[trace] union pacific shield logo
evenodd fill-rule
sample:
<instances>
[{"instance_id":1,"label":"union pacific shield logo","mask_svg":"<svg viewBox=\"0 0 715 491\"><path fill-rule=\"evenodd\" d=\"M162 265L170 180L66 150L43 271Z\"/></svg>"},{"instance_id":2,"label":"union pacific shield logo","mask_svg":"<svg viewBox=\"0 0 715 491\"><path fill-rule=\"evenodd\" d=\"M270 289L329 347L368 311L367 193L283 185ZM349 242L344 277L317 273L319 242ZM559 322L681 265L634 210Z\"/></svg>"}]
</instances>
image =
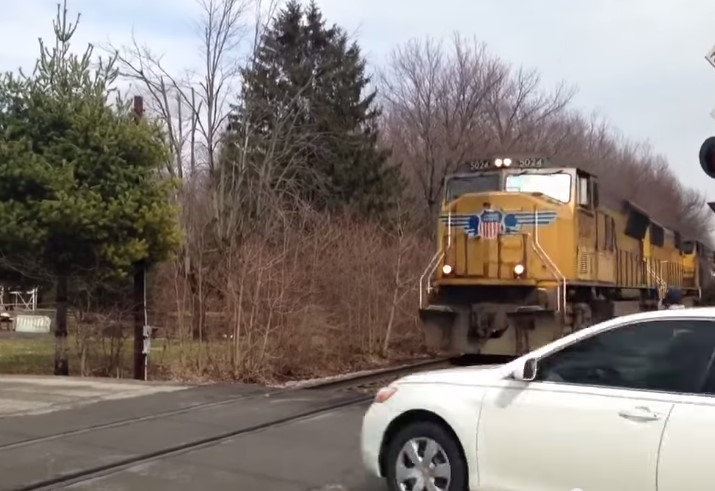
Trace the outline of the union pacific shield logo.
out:
<instances>
[{"instance_id":1,"label":"union pacific shield logo","mask_svg":"<svg viewBox=\"0 0 715 491\"><path fill-rule=\"evenodd\" d=\"M503 220L502 212L490 210L484 210L481 214L479 221L480 221L480 226L476 235L485 239L490 240L496 239L503 229L502 219Z\"/></svg>"},{"instance_id":2,"label":"union pacific shield logo","mask_svg":"<svg viewBox=\"0 0 715 491\"><path fill-rule=\"evenodd\" d=\"M463 214L441 215L440 220L445 225L464 230L470 239L479 237L488 240L494 240L500 235L512 235L517 233L525 226L547 226L553 224L557 217L557 212L552 210L518 211L483 210L478 214Z\"/></svg>"}]
</instances>

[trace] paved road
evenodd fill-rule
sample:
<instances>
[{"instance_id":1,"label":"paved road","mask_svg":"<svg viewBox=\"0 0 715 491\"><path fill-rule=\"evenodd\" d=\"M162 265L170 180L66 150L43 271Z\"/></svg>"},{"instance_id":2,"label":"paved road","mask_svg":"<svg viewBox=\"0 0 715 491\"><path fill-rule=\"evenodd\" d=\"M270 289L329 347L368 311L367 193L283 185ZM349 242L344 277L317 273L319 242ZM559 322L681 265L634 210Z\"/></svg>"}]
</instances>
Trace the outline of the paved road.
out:
<instances>
[{"instance_id":1,"label":"paved road","mask_svg":"<svg viewBox=\"0 0 715 491\"><path fill-rule=\"evenodd\" d=\"M139 465L112 475L67 488L72 490L113 491L127 490L144 491L167 490L184 491L208 490L275 491L381 491L386 489L380 480L373 479L364 472L360 458L359 429L366 406L346 408L313 418L239 437L219 445L146 464Z\"/></svg>"},{"instance_id":2,"label":"paved road","mask_svg":"<svg viewBox=\"0 0 715 491\"><path fill-rule=\"evenodd\" d=\"M138 381L103 378L50 377L44 376L4 375L0 378L0 418L11 416L44 414L103 401L124 399L159 393L172 392L189 388L178 384L160 383L147 383Z\"/></svg>"},{"instance_id":3,"label":"paved road","mask_svg":"<svg viewBox=\"0 0 715 491\"><path fill-rule=\"evenodd\" d=\"M0 426L0 491L11 490L37 481L102 465L243 428L249 428L300 412L318 409L354 398L354 394L330 392L302 391L265 396L265 388L242 385L186 387L138 383L123 384L111 381L72 379L0 377ZM217 444L133 466L64 489L87 490L172 490L311 491L384 491L382 483L365 475L360 457L359 431L366 404L331 411L306 419L243 434ZM207 405L199 409L187 409L197 404ZM159 418L155 414L174 411Z\"/></svg>"}]
</instances>

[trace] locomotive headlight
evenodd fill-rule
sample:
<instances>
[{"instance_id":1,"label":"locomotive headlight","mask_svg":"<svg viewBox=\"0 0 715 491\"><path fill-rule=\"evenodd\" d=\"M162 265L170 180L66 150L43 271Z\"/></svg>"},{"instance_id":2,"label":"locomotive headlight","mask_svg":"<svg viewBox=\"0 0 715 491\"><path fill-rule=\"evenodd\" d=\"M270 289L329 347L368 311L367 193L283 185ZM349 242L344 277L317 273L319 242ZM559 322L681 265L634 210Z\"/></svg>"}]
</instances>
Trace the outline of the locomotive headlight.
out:
<instances>
[{"instance_id":1,"label":"locomotive headlight","mask_svg":"<svg viewBox=\"0 0 715 491\"><path fill-rule=\"evenodd\" d=\"M445 264L442 269L442 270L445 275L449 275L452 271L452 266L448 264Z\"/></svg>"},{"instance_id":2,"label":"locomotive headlight","mask_svg":"<svg viewBox=\"0 0 715 491\"><path fill-rule=\"evenodd\" d=\"M501 167L503 164L504 163L502 159L498 158L496 159L495 159L494 163L496 167Z\"/></svg>"},{"instance_id":3,"label":"locomotive headlight","mask_svg":"<svg viewBox=\"0 0 715 491\"><path fill-rule=\"evenodd\" d=\"M525 271L525 267L521 264L516 264L518 265L514 266L514 271L515 275L519 276L523 274Z\"/></svg>"},{"instance_id":4,"label":"locomotive headlight","mask_svg":"<svg viewBox=\"0 0 715 491\"><path fill-rule=\"evenodd\" d=\"M509 167L512 163L512 160L509 158L507 158L503 160L503 164L505 167Z\"/></svg>"}]
</instances>

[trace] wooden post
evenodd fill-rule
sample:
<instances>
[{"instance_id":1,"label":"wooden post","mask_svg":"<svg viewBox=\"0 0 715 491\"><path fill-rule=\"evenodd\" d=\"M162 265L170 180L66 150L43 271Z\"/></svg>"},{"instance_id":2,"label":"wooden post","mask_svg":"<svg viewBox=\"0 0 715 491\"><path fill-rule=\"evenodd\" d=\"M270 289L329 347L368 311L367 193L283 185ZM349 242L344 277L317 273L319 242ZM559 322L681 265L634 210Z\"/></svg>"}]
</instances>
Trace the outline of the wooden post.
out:
<instances>
[{"instance_id":1,"label":"wooden post","mask_svg":"<svg viewBox=\"0 0 715 491\"><path fill-rule=\"evenodd\" d=\"M145 277L146 273L145 268L145 264L142 260L134 264L133 286L134 342L134 379L141 380L145 380L146 370L146 356L144 352L145 298L144 300ZM139 123L144 114L143 99L141 96L134 96L133 109L136 123Z\"/></svg>"},{"instance_id":2,"label":"wooden post","mask_svg":"<svg viewBox=\"0 0 715 491\"><path fill-rule=\"evenodd\" d=\"M69 376L67 336L68 337L67 313L68 307L68 275L63 272L57 275L56 288L56 307L55 330L55 358L54 375L65 376Z\"/></svg>"},{"instance_id":3,"label":"wooden post","mask_svg":"<svg viewBox=\"0 0 715 491\"><path fill-rule=\"evenodd\" d=\"M137 123L142 119L144 113L143 98L142 96L135 96L133 102L133 108L135 119Z\"/></svg>"}]
</instances>

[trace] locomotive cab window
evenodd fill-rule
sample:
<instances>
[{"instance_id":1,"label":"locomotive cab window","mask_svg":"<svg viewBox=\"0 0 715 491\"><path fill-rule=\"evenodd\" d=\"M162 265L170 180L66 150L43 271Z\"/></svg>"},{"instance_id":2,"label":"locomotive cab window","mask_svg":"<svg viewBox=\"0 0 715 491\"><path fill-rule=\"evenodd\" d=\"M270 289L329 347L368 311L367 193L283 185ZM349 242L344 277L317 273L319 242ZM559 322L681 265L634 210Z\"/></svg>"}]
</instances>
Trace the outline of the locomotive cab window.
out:
<instances>
[{"instance_id":1,"label":"locomotive cab window","mask_svg":"<svg viewBox=\"0 0 715 491\"><path fill-rule=\"evenodd\" d=\"M579 174L577 177L577 197L579 205L585 207L591 207L593 204L593 197L591 184L591 180L587 176Z\"/></svg>"},{"instance_id":2,"label":"locomotive cab window","mask_svg":"<svg viewBox=\"0 0 715 491\"><path fill-rule=\"evenodd\" d=\"M451 201L463 195L471 193L480 193L500 190L500 176L498 172L493 172L463 176L455 176L448 178L446 186L446 197L447 201Z\"/></svg>"},{"instance_id":3,"label":"locomotive cab window","mask_svg":"<svg viewBox=\"0 0 715 491\"><path fill-rule=\"evenodd\" d=\"M523 172L507 175L505 182L505 190L508 192L539 193L567 204L571 198L571 176L567 173L559 171L548 173Z\"/></svg>"},{"instance_id":4,"label":"locomotive cab window","mask_svg":"<svg viewBox=\"0 0 715 491\"><path fill-rule=\"evenodd\" d=\"M681 252L686 255L690 255L694 253L695 251L695 246L694 242L690 241L683 241L681 245Z\"/></svg>"}]
</instances>

